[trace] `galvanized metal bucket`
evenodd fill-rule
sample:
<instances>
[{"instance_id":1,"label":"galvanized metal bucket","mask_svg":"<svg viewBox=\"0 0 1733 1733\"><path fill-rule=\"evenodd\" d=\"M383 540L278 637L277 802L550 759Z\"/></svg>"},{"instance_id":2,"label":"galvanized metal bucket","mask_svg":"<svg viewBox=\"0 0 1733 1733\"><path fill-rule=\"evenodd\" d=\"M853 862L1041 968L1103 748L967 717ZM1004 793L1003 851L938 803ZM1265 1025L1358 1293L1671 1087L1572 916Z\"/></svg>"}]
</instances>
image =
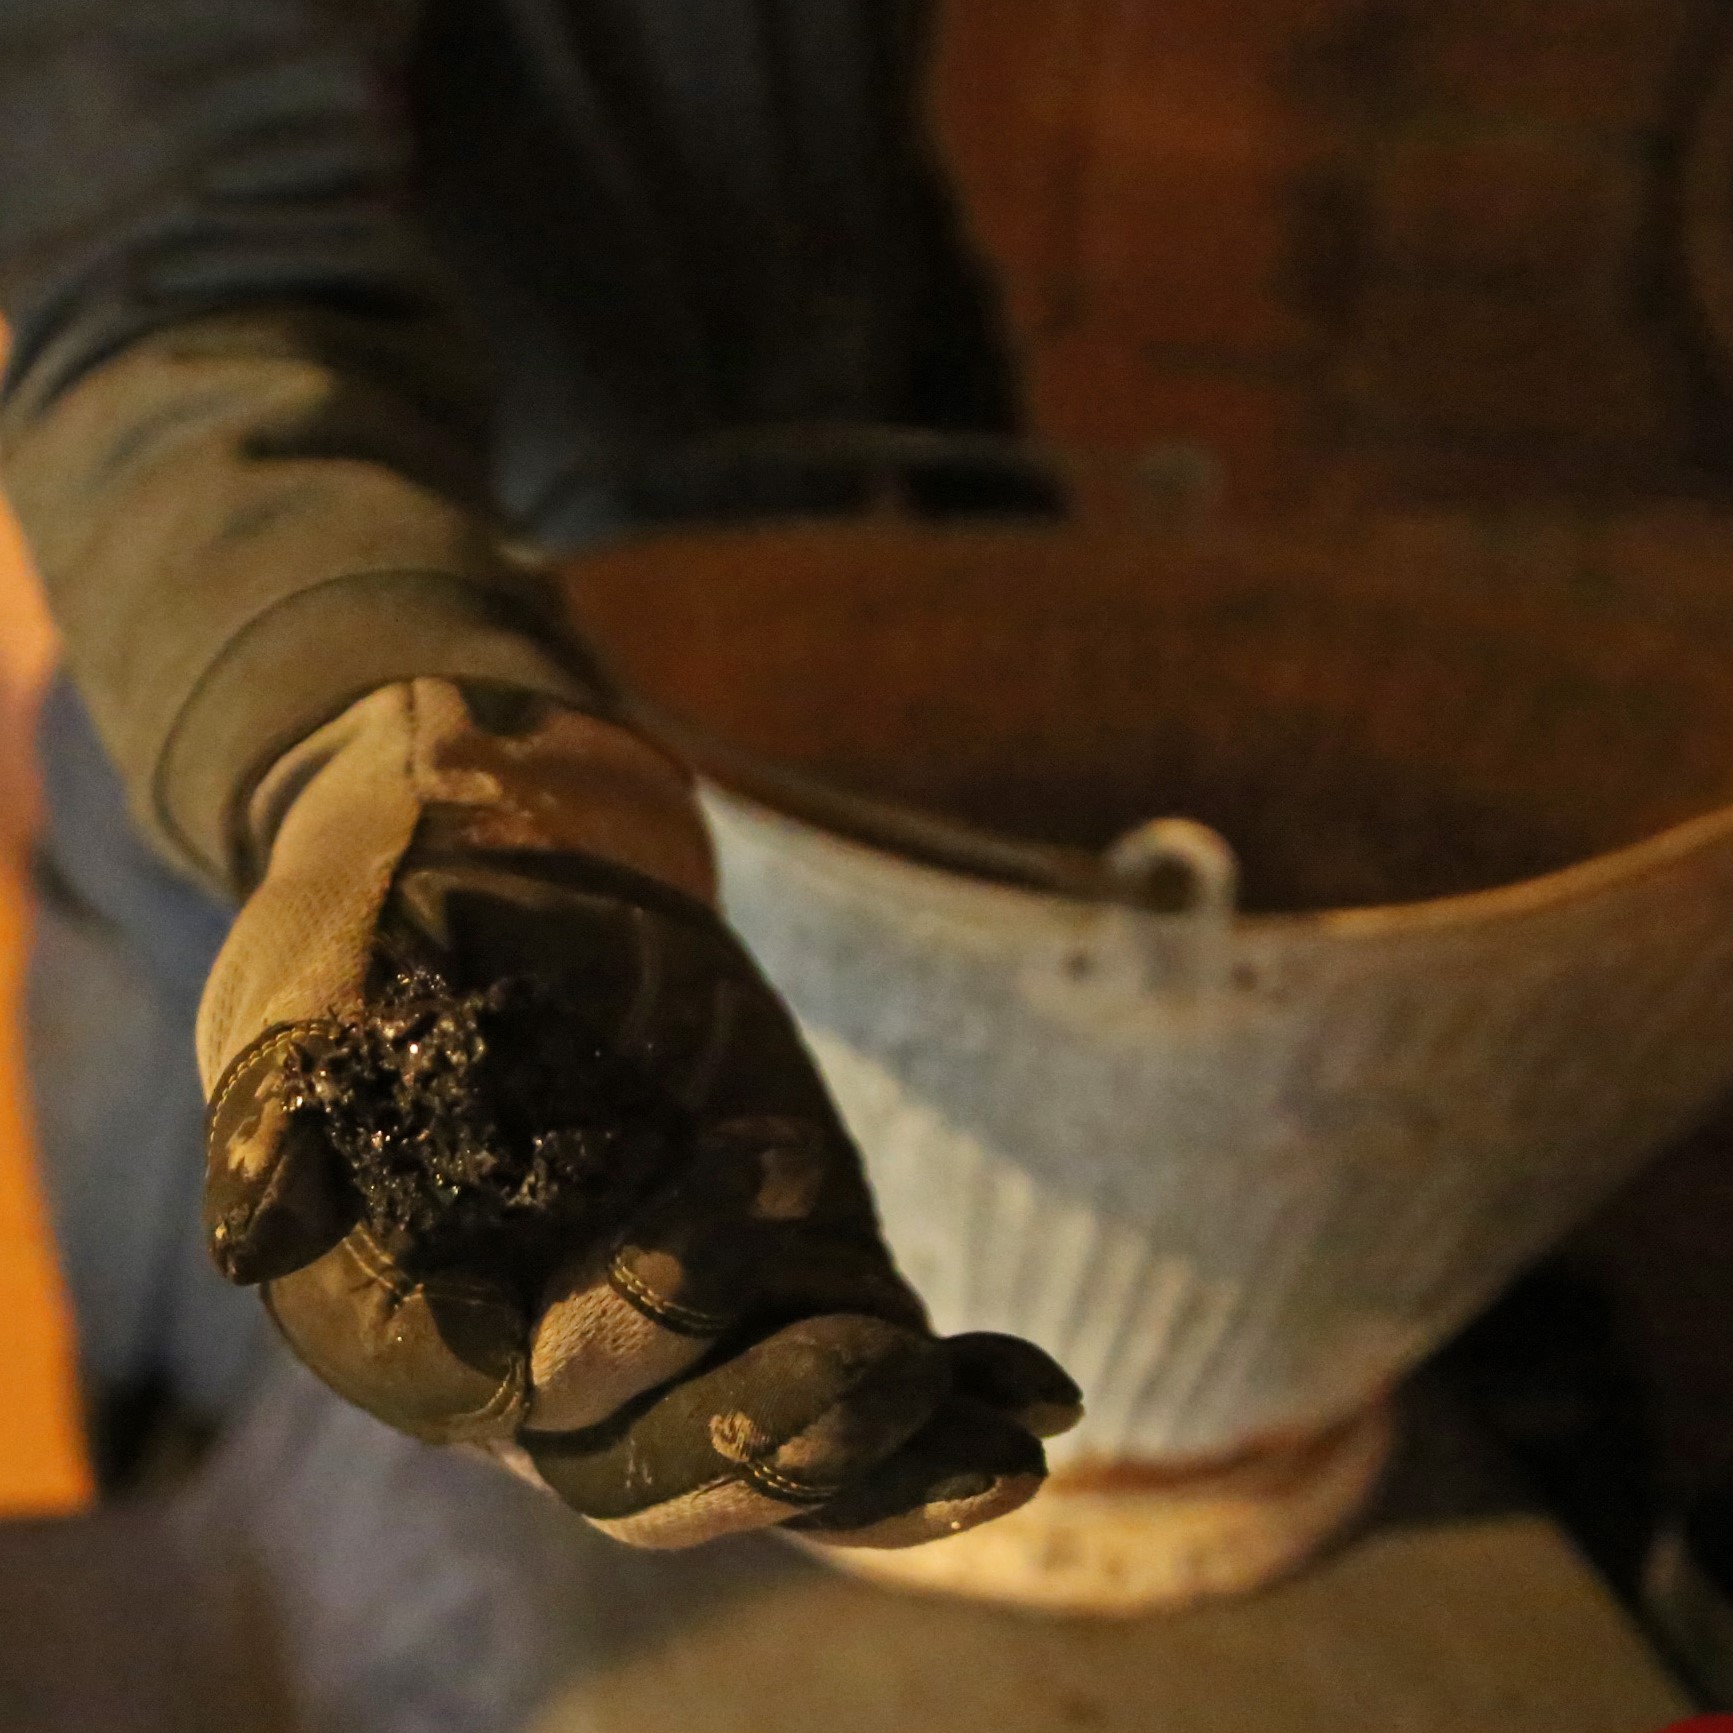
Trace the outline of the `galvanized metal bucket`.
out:
<instances>
[{"instance_id":1,"label":"galvanized metal bucket","mask_svg":"<svg viewBox=\"0 0 1733 1733\"><path fill-rule=\"evenodd\" d=\"M1598 522L1431 517L1237 535L1160 525L811 523L659 537L594 554L573 571L578 616L651 716L704 765L728 913L796 1011L869 1163L890 1240L943 1330L996 1329L1032 1336L1080 1377L1089 1414L1053 1451L1059 1464L1209 1464L1339 1426L1371 1403L1733 1081L1733 583L1733 524L1679 513Z\"/></svg>"}]
</instances>

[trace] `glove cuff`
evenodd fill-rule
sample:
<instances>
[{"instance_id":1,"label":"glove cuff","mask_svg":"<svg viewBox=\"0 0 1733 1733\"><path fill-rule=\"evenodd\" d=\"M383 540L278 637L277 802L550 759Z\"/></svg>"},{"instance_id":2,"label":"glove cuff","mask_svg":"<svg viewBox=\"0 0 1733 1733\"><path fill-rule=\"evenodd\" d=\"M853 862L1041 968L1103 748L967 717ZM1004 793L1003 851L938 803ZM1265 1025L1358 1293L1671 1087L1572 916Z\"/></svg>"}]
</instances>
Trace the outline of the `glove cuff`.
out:
<instances>
[{"instance_id":1,"label":"glove cuff","mask_svg":"<svg viewBox=\"0 0 1733 1733\"><path fill-rule=\"evenodd\" d=\"M246 843L256 878L262 877L292 806L339 754L372 761L352 787L351 799L398 805L406 788L420 824L438 822L441 846L586 855L629 869L709 904L715 900L714 865L710 842L693 793L691 772L630 728L510 685L425 678L381 688L277 760L259 784L246 810Z\"/></svg>"},{"instance_id":2,"label":"glove cuff","mask_svg":"<svg viewBox=\"0 0 1733 1733\"><path fill-rule=\"evenodd\" d=\"M714 901L713 856L686 770L631 730L506 685L470 686L439 679L419 679L378 689L279 759L259 785L244 816L254 886L212 971L199 1018L199 1058L207 1089L246 1041L267 1027L348 1015L358 1010L380 913L406 852L431 826L443 850L577 854L621 867L707 904Z\"/></svg>"}]
</instances>

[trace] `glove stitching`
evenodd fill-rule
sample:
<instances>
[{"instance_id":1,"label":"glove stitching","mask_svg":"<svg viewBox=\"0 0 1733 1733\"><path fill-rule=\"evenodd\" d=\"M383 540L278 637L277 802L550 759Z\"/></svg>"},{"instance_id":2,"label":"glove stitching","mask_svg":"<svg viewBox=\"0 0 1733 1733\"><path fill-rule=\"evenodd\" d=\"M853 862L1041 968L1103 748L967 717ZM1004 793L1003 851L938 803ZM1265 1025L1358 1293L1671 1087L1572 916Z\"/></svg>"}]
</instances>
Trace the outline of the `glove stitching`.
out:
<instances>
[{"instance_id":1,"label":"glove stitching","mask_svg":"<svg viewBox=\"0 0 1733 1733\"><path fill-rule=\"evenodd\" d=\"M367 1277L381 1285L399 1308L419 1294L423 1299L435 1294L452 1302L497 1313L516 1327L518 1319L511 1307L489 1296L478 1284L466 1284L446 1279L436 1282L416 1281L405 1274L365 1228L352 1235L348 1245L351 1258ZM523 1371L519 1357L514 1355L510 1370L499 1380L492 1395L481 1406L452 1414L441 1424L460 1425L497 1418L515 1405L521 1393Z\"/></svg>"},{"instance_id":2,"label":"glove stitching","mask_svg":"<svg viewBox=\"0 0 1733 1733\"><path fill-rule=\"evenodd\" d=\"M465 1424L496 1419L504 1415L517 1404L523 1392L523 1378L521 1362L514 1358L511 1372L501 1381L492 1397L480 1407L454 1416L452 1424Z\"/></svg>"},{"instance_id":3,"label":"glove stitching","mask_svg":"<svg viewBox=\"0 0 1733 1733\"><path fill-rule=\"evenodd\" d=\"M406 1300L417 1294L432 1295L461 1304L491 1309L515 1320L516 1314L508 1304L494 1297L483 1284L447 1276L430 1279L415 1279L402 1270L368 1230L363 1229L351 1238L351 1255L364 1273L388 1288L395 1298Z\"/></svg>"},{"instance_id":4,"label":"glove stitching","mask_svg":"<svg viewBox=\"0 0 1733 1733\"><path fill-rule=\"evenodd\" d=\"M227 1101L255 1061L270 1056L280 1049L300 1040L309 1033L323 1031L334 1026L315 1020L287 1025L268 1033L238 1055L229 1067L210 1103L209 1118L214 1121Z\"/></svg>"},{"instance_id":5,"label":"glove stitching","mask_svg":"<svg viewBox=\"0 0 1733 1733\"><path fill-rule=\"evenodd\" d=\"M348 1245L349 1255L367 1277L385 1287L395 1299L402 1300L408 1298L418 1285L399 1269L369 1232L363 1228L351 1236Z\"/></svg>"},{"instance_id":6,"label":"glove stitching","mask_svg":"<svg viewBox=\"0 0 1733 1733\"><path fill-rule=\"evenodd\" d=\"M751 1463L744 1466L743 1472L748 1479L768 1493L804 1504L824 1503L834 1496L840 1489L840 1482L821 1487L799 1481L764 1463Z\"/></svg>"},{"instance_id":7,"label":"glove stitching","mask_svg":"<svg viewBox=\"0 0 1733 1733\"><path fill-rule=\"evenodd\" d=\"M656 1322L664 1323L680 1332L706 1336L718 1334L732 1321L732 1314L708 1312L660 1296L621 1261L623 1254L617 1254L609 1266L609 1282L625 1290L624 1297L633 1302Z\"/></svg>"}]
</instances>

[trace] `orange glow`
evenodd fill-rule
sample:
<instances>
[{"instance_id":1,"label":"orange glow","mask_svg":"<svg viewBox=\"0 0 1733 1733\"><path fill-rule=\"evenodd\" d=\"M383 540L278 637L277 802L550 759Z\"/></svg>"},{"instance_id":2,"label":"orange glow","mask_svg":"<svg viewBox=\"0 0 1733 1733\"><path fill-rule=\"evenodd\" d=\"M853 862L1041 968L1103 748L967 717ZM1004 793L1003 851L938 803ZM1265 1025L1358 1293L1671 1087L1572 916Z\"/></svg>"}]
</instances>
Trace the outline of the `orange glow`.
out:
<instances>
[{"instance_id":1,"label":"orange glow","mask_svg":"<svg viewBox=\"0 0 1733 1733\"><path fill-rule=\"evenodd\" d=\"M78 1418L71 1327L36 1172L19 1019L29 908L23 864L32 808L32 781L28 756L29 716L53 654L53 631L14 522L0 503L0 1517L57 1514L77 1509L91 1499L91 1478Z\"/></svg>"}]
</instances>

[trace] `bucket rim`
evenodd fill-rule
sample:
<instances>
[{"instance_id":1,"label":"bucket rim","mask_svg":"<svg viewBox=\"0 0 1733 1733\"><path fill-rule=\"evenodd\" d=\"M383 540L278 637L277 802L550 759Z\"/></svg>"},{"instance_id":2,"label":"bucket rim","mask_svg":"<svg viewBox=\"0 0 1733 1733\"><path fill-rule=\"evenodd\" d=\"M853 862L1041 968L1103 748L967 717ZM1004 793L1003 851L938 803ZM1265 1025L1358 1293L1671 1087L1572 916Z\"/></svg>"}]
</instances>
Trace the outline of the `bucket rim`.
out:
<instances>
[{"instance_id":1,"label":"bucket rim","mask_svg":"<svg viewBox=\"0 0 1733 1733\"><path fill-rule=\"evenodd\" d=\"M1088 853L1023 843L887 802L861 800L826 789L815 813L807 780L756 767L762 776L736 779L690 756L706 793L809 838L828 852L863 859L878 870L942 882L953 892L967 891L1079 909L1127 903L1123 890ZM1491 924L1531 916L1636 886L1733 842L1733 805L1725 805L1638 840L1538 875L1450 895L1385 903L1284 911L1231 910L1231 926L1242 933L1273 936L1322 935L1353 939ZM684 730L658 736L673 749L690 755L692 737ZM1170 919L1184 911L1132 906L1153 919ZM937 840L944 852L921 849L920 840ZM966 848L978 845L984 849L971 866ZM896 846L897 837L916 842L914 849ZM873 832L888 821L889 836Z\"/></svg>"}]
</instances>

